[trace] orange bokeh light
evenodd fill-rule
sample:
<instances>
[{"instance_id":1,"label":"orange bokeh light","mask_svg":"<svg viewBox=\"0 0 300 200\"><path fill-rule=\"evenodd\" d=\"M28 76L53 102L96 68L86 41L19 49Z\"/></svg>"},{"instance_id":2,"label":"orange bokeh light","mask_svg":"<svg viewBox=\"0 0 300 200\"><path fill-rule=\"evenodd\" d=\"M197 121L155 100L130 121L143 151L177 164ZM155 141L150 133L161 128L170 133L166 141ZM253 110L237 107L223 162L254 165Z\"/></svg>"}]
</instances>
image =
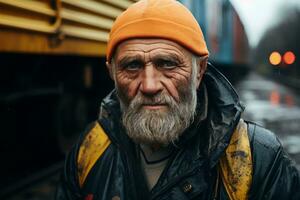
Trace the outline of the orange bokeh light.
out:
<instances>
[{"instance_id":1,"label":"orange bokeh light","mask_svg":"<svg viewBox=\"0 0 300 200\"><path fill-rule=\"evenodd\" d=\"M280 103L280 95L278 91L274 90L270 93L270 101L272 105L279 105Z\"/></svg>"},{"instance_id":2,"label":"orange bokeh light","mask_svg":"<svg viewBox=\"0 0 300 200\"><path fill-rule=\"evenodd\" d=\"M280 53L276 51L275 51L271 53L269 59L270 63L273 65L277 65L281 63L281 58L282 60Z\"/></svg>"},{"instance_id":3,"label":"orange bokeh light","mask_svg":"<svg viewBox=\"0 0 300 200\"><path fill-rule=\"evenodd\" d=\"M288 51L284 54L283 59L283 61L287 64L293 64L295 61L296 57L294 53L290 51Z\"/></svg>"}]
</instances>

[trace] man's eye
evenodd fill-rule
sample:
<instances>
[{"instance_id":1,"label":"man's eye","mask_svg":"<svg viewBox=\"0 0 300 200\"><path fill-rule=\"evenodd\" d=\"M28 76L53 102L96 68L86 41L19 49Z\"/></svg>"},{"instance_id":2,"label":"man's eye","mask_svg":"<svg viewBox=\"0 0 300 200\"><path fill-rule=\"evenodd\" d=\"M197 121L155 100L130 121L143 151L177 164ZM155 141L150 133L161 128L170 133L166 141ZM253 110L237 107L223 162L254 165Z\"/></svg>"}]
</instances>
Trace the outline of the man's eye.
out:
<instances>
[{"instance_id":1,"label":"man's eye","mask_svg":"<svg viewBox=\"0 0 300 200\"><path fill-rule=\"evenodd\" d=\"M172 69L176 67L177 67L177 63L173 61L167 60L161 60L160 62L159 60L156 64L158 67L166 69Z\"/></svg>"},{"instance_id":2,"label":"man's eye","mask_svg":"<svg viewBox=\"0 0 300 200\"><path fill-rule=\"evenodd\" d=\"M137 61L133 61L133 62L128 63L123 66L124 69L129 70L133 70L131 71L136 70L137 70L141 68L142 68L143 64L142 66L142 63Z\"/></svg>"}]
</instances>

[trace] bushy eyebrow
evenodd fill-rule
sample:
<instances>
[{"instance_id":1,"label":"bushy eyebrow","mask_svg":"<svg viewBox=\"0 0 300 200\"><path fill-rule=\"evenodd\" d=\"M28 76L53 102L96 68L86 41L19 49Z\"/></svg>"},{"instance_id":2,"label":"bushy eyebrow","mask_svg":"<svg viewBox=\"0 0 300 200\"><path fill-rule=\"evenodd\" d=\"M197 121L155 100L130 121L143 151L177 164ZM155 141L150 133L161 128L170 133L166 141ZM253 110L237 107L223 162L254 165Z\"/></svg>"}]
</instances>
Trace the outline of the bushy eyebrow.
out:
<instances>
[{"instance_id":1,"label":"bushy eyebrow","mask_svg":"<svg viewBox=\"0 0 300 200\"><path fill-rule=\"evenodd\" d=\"M133 61L138 61L143 62L142 58L143 57L139 55L136 55L132 56L125 56L122 58L121 59L118 64L118 65L122 67L123 66L124 66L129 63Z\"/></svg>"},{"instance_id":2,"label":"bushy eyebrow","mask_svg":"<svg viewBox=\"0 0 300 200\"><path fill-rule=\"evenodd\" d=\"M173 54L166 54L162 53L162 54L155 55L150 59L154 62L165 60L168 61L179 63L181 62L181 59L177 56L179 55ZM131 62L136 61L143 63L146 62L142 59L144 58L140 55L129 55L122 57L118 63L118 66L123 67L127 65L127 64Z\"/></svg>"},{"instance_id":3,"label":"bushy eyebrow","mask_svg":"<svg viewBox=\"0 0 300 200\"><path fill-rule=\"evenodd\" d=\"M176 54L158 54L160 55L156 55L152 57L153 62L154 61L163 60L168 60L174 62L180 62L180 60Z\"/></svg>"}]
</instances>

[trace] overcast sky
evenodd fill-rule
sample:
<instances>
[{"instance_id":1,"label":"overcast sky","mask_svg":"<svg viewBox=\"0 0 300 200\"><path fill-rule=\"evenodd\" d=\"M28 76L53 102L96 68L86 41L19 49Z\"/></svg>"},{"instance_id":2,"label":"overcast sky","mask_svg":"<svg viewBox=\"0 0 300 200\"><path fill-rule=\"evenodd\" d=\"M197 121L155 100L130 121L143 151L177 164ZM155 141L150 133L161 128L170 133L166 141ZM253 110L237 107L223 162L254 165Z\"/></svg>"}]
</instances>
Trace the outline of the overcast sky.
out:
<instances>
[{"instance_id":1,"label":"overcast sky","mask_svg":"<svg viewBox=\"0 0 300 200\"><path fill-rule=\"evenodd\" d=\"M275 25L279 21L281 16L286 13L280 12L284 6L284 4L287 4L295 6L300 9L300 0L230 0L234 7L238 13L242 22L243 23L251 46L254 47L256 46L263 34L267 29L267 28Z\"/></svg>"}]
</instances>

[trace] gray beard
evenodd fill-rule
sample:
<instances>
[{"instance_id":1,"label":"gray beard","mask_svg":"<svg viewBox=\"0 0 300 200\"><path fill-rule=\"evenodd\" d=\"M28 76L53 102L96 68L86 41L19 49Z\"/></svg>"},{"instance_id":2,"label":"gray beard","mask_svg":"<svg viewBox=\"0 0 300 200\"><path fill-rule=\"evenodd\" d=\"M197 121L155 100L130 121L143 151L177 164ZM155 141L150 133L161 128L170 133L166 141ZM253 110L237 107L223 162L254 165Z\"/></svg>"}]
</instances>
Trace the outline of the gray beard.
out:
<instances>
[{"instance_id":1,"label":"gray beard","mask_svg":"<svg viewBox=\"0 0 300 200\"><path fill-rule=\"evenodd\" d=\"M135 142L140 144L159 145L167 145L176 141L182 134L187 127L193 122L196 110L197 100L195 81L192 79L189 89L184 88L178 89L180 96L180 102L178 103L169 95L163 92L152 97L146 97L140 93L138 93L128 106L126 104L119 94L122 112L122 122L126 130L127 135ZM147 110L142 107L143 104L159 104L163 103L168 105L166 110Z\"/></svg>"}]
</instances>

